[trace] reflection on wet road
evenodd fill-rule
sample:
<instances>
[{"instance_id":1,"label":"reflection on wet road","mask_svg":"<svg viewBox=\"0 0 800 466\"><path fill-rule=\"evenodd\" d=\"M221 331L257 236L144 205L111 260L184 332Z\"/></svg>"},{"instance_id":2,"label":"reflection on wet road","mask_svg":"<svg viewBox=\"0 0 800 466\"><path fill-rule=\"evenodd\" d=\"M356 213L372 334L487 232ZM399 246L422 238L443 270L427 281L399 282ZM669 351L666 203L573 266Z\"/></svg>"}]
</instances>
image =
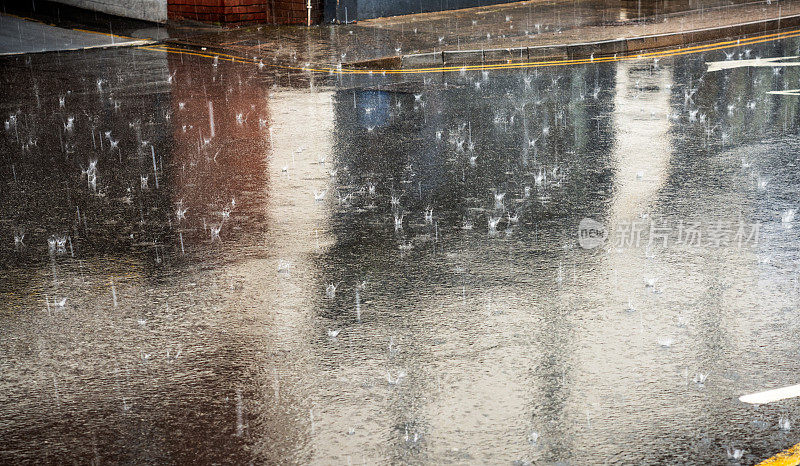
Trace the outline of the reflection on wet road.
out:
<instances>
[{"instance_id":1,"label":"reflection on wet road","mask_svg":"<svg viewBox=\"0 0 800 466\"><path fill-rule=\"evenodd\" d=\"M706 62L795 55L797 38L703 54L555 68L471 71L424 75L321 75L179 54L130 49L3 59L0 174L0 327L0 426L5 434L0 456L6 462L397 463L506 463L510 462L751 464L798 443L796 399L755 406L737 401L744 394L796 384L800 366L798 194L798 98L769 92L797 88L800 70L792 67L744 67L708 72ZM578 224L586 217L595 220L607 239L595 247L579 241Z\"/></svg>"}]
</instances>

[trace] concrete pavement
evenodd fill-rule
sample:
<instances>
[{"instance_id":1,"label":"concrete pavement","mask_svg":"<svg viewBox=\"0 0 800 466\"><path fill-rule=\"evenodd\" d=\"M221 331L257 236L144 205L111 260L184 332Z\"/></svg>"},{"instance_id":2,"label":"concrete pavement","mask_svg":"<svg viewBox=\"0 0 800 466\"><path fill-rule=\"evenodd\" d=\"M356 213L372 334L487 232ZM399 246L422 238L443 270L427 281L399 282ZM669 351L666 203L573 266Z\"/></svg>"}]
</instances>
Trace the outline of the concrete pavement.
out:
<instances>
[{"instance_id":1,"label":"concrete pavement","mask_svg":"<svg viewBox=\"0 0 800 466\"><path fill-rule=\"evenodd\" d=\"M11 54L73 50L100 47L134 45L143 45L154 42L147 40L138 40L116 35L82 30L62 28L7 14L0 14L0 54Z\"/></svg>"}]
</instances>

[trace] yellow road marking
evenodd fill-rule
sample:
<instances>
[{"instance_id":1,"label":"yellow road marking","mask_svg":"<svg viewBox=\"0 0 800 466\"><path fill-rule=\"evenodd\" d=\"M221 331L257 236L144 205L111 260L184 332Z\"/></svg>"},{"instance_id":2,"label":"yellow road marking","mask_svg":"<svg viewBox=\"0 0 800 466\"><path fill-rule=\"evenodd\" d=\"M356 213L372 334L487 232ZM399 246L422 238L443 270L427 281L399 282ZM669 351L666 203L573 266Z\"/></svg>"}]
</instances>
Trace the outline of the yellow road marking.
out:
<instances>
[{"instance_id":1,"label":"yellow road marking","mask_svg":"<svg viewBox=\"0 0 800 466\"><path fill-rule=\"evenodd\" d=\"M758 466L795 466L800 465L800 442L798 444L758 464Z\"/></svg>"},{"instance_id":2,"label":"yellow road marking","mask_svg":"<svg viewBox=\"0 0 800 466\"><path fill-rule=\"evenodd\" d=\"M46 24L41 21L33 18L31 18L25 17L10 13L4 12L2 13L0 13L0 14L12 17L19 19L31 21L43 24Z\"/></svg>"},{"instance_id":3,"label":"yellow road marking","mask_svg":"<svg viewBox=\"0 0 800 466\"><path fill-rule=\"evenodd\" d=\"M88 30L78 28L74 28L70 30L81 32L95 34L108 36L114 38L120 38L130 40L141 40L132 37L115 34Z\"/></svg>"},{"instance_id":4,"label":"yellow road marking","mask_svg":"<svg viewBox=\"0 0 800 466\"><path fill-rule=\"evenodd\" d=\"M768 42L800 36L800 29L790 31L761 35L743 39L729 40L712 43L659 51L642 53L635 53L619 56L608 56L595 58L567 59L525 62L491 64L400 69L378 69L374 70L360 69L340 69L336 67L307 67L269 64L255 61L244 57L223 53L216 53L200 52L190 49L164 45L139 47L144 50L157 51L220 59L231 62L261 65L275 68L299 71L346 75L393 74L411 74L434 73L453 71L462 71L517 69L556 66L563 66L636 60L650 58L661 58L699 53Z\"/></svg>"}]
</instances>

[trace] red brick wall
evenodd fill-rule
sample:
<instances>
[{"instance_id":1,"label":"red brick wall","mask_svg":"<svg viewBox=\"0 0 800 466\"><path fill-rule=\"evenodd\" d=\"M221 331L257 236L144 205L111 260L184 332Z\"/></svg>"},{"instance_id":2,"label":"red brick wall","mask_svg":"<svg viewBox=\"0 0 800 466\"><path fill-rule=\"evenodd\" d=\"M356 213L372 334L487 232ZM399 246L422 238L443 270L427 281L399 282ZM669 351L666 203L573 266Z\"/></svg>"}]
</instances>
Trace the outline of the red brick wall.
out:
<instances>
[{"instance_id":1,"label":"red brick wall","mask_svg":"<svg viewBox=\"0 0 800 466\"><path fill-rule=\"evenodd\" d=\"M231 25L259 23L280 24L306 24L307 20L306 0L168 0L168 15L170 20L189 19L205 22ZM312 0L312 23L319 23L322 17L323 0Z\"/></svg>"}]
</instances>

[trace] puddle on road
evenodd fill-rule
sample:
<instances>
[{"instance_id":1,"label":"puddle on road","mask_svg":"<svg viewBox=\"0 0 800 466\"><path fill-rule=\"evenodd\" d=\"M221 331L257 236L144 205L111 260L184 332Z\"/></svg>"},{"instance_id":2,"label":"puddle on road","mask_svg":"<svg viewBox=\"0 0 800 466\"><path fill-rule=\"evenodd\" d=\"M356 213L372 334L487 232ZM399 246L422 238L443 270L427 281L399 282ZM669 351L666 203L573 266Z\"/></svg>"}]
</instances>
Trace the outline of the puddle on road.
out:
<instances>
[{"instance_id":1,"label":"puddle on road","mask_svg":"<svg viewBox=\"0 0 800 466\"><path fill-rule=\"evenodd\" d=\"M754 408L737 401L739 395L797 383L798 357L798 190L797 100L767 92L796 87L799 69L747 68L707 73L705 62L725 60L723 51L671 59L530 70L471 72L425 76L313 76L203 58L130 49L3 59L0 255L2 397L0 423L6 436L1 457L9 461L188 462L418 462L721 463L733 456L752 463L800 441L783 420L797 421L800 411L789 401ZM790 39L751 50L763 57L793 55L799 43ZM603 243L581 243L577 226L591 218Z\"/></svg>"}]
</instances>

